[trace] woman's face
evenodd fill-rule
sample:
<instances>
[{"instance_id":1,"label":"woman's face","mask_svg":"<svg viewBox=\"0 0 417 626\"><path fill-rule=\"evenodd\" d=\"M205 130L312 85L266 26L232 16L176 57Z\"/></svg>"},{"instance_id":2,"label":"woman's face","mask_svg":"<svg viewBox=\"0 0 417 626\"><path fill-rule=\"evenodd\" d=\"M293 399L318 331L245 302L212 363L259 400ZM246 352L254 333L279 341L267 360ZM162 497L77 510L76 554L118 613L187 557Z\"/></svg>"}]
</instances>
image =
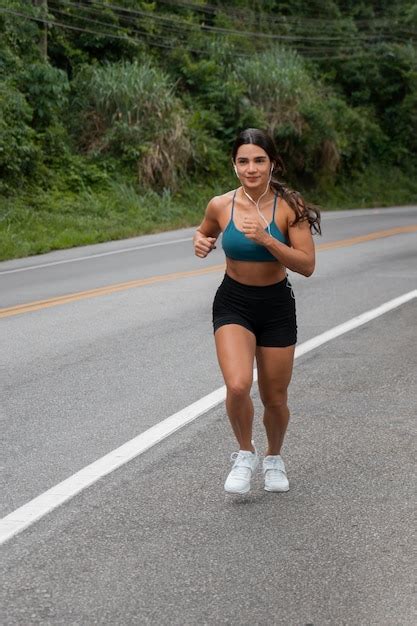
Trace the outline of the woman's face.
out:
<instances>
[{"instance_id":1,"label":"woman's face","mask_svg":"<svg viewBox=\"0 0 417 626\"><path fill-rule=\"evenodd\" d=\"M241 182L245 187L250 188L265 187L269 179L271 171L272 163L268 155L264 149L254 144L244 144L239 147L236 155L235 164L237 174Z\"/></svg>"}]
</instances>

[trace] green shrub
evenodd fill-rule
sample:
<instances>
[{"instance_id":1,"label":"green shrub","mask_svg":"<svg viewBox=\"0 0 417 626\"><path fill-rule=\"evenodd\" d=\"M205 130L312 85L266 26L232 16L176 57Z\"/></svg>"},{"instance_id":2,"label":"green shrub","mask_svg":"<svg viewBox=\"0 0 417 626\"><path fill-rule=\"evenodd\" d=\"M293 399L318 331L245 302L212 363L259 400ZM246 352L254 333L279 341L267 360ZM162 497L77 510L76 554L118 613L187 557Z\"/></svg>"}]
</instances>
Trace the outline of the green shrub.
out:
<instances>
[{"instance_id":1,"label":"green shrub","mask_svg":"<svg viewBox=\"0 0 417 626\"><path fill-rule=\"evenodd\" d=\"M30 126L32 115L32 110L23 95L7 82L2 82L0 86L0 177L2 188L6 190L13 187L16 182L27 176L34 174L41 160L40 150L36 143L36 133Z\"/></svg>"},{"instance_id":2,"label":"green shrub","mask_svg":"<svg viewBox=\"0 0 417 626\"><path fill-rule=\"evenodd\" d=\"M297 53L289 49L278 48L261 54L252 56L247 60L236 65L236 74L245 86L245 93L250 103L263 111L269 131L275 133L280 127L291 126L297 134L302 134L304 121L300 112L300 105L316 97L317 89L302 60Z\"/></svg>"},{"instance_id":3,"label":"green shrub","mask_svg":"<svg viewBox=\"0 0 417 626\"><path fill-rule=\"evenodd\" d=\"M367 57L356 56L344 63L336 73L335 77L343 90L347 101L355 107L360 107L374 113L380 127L390 141L391 150L390 154L392 161L405 164L415 152L417 146L416 141L416 127L417 105L416 101L417 83L417 52L416 47L410 44L388 43L379 43L373 50L373 54Z\"/></svg>"},{"instance_id":4,"label":"green shrub","mask_svg":"<svg viewBox=\"0 0 417 626\"><path fill-rule=\"evenodd\" d=\"M25 94L28 102L31 106L33 113L32 126L38 130L43 130L58 120L66 105L69 89L69 85L66 73L46 63L34 63L27 66L20 74L17 78L17 83L21 92Z\"/></svg>"},{"instance_id":5,"label":"green shrub","mask_svg":"<svg viewBox=\"0 0 417 626\"><path fill-rule=\"evenodd\" d=\"M341 157L341 173L351 175L354 171L361 172L378 159L383 166L389 151L389 140L382 130L373 111L364 107L351 107L340 97L333 96L329 98L328 105L332 115L334 127L336 131L336 141Z\"/></svg>"},{"instance_id":6,"label":"green shrub","mask_svg":"<svg viewBox=\"0 0 417 626\"><path fill-rule=\"evenodd\" d=\"M237 68L238 75L246 83L246 95L250 104L262 110L266 119L266 127L275 137L291 176L305 177L311 183L321 183L338 175L362 170L376 157L383 158L388 149L388 141L371 111L362 107L351 108L343 98L314 78L305 61L295 52L281 47L248 60Z\"/></svg>"},{"instance_id":7,"label":"green shrub","mask_svg":"<svg viewBox=\"0 0 417 626\"><path fill-rule=\"evenodd\" d=\"M178 90L193 110L197 109L201 114L201 122L209 121L205 128L210 134L221 141L225 145L230 144L234 138L238 128L253 126L261 126L265 123L263 113L256 106L252 106L245 96L245 86L243 82L235 72L236 58L236 48L230 41L222 39L200 41L205 54L198 57L185 50L177 50L169 57L171 75L178 80ZM211 124L210 120L216 117L216 124Z\"/></svg>"},{"instance_id":8,"label":"green shrub","mask_svg":"<svg viewBox=\"0 0 417 626\"><path fill-rule=\"evenodd\" d=\"M25 64L37 61L40 57L40 52L38 43L39 39L39 25L35 22L29 19L20 19L15 15L7 13L0 13L0 80L10 78L16 74ZM7 0L7 2L2 2L3 7L10 10L29 15L34 15L40 10L26 0Z\"/></svg>"},{"instance_id":9,"label":"green shrub","mask_svg":"<svg viewBox=\"0 0 417 626\"><path fill-rule=\"evenodd\" d=\"M322 88L313 78L309 72L303 59L294 51L280 47L250 58L236 67L236 73L245 86L245 93L249 106L255 107L263 113L266 128L275 138L291 176L304 175L316 175L325 172L337 170L340 160L340 156L336 141L336 135L331 112L328 107Z\"/></svg>"},{"instance_id":10,"label":"green shrub","mask_svg":"<svg viewBox=\"0 0 417 626\"><path fill-rule=\"evenodd\" d=\"M217 130L221 125L221 117L217 112L204 109L195 108L189 115L188 126L190 136L192 155L189 165L188 170L191 175L198 175L217 176L221 175L227 165L228 156L221 141L217 136Z\"/></svg>"},{"instance_id":11,"label":"green shrub","mask_svg":"<svg viewBox=\"0 0 417 626\"><path fill-rule=\"evenodd\" d=\"M80 149L91 154L107 153L127 163L135 165L139 181L146 185L156 184L166 187L176 187L179 178L185 171L191 155L191 146L186 122L187 115L180 101L175 97L173 86L166 75L146 60L142 64L126 62L86 68L74 79L72 103L76 116L76 124L71 128L79 140Z\"/></svg>"}]
</instances>

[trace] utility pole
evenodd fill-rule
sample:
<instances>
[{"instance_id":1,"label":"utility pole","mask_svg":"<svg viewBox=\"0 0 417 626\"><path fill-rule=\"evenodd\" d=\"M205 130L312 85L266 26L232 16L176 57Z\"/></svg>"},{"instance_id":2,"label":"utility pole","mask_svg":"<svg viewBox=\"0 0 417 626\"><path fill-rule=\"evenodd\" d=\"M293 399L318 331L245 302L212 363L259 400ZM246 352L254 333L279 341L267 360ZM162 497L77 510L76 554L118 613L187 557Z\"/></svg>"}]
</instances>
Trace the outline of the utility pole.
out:
<instances>
[{"instance_id":1,"label":"utility pole","mask_svg":"<svg viewBox=\"0 0 417 626\"><path fill-rule=\"evenodd\" d=\"M47 24L41 24L41 35L39 43L40 50L42 59L46 62L47 60ZM41 17L46 20L48 12L48 3L47 5L48 0L33 0L33 4L41 8Z\"/></svg>"}]
</instances>

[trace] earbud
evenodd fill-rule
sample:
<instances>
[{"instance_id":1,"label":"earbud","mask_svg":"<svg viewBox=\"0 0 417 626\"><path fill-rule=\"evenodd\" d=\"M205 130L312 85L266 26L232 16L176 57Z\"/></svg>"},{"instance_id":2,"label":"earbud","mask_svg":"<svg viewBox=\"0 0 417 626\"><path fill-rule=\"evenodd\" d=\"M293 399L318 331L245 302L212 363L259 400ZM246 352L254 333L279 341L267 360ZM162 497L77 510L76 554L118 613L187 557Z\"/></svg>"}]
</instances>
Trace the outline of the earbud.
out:
<instances>
[{"instance_id":1,"label":"earbud","mask_svg":"<svg viewBox=\"0 0 417 626\"><path fill-rule=\"evenodd\" d=\"M236 165L234 163L233 167L236 175L237 176L239 177Z\"/></svg>"}]
</instances>

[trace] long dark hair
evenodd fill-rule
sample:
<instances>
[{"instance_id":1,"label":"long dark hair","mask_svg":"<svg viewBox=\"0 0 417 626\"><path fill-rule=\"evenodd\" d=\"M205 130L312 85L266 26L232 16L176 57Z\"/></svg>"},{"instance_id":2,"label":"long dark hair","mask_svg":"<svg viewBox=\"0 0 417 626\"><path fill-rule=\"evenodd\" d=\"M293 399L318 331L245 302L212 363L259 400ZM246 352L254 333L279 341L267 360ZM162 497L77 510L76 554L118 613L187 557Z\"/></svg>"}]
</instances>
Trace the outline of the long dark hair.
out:
<instances>
[{"instance_id":1,"label":"long dark hair","mask_svg":"<svg viewBox=\"0 0 417 626\"><path fill-rule=\"evenodd\" d=\"M232 156L233 162L235 162L238 149L241 145L248 144L253 144L259 146L266 152L274 166L273 172L270 185L273 190L287 202L294 212L295 218L292 224L296 224L297 222L308 221L311 230L317 233L321 234L320 215L320 211L319 207L305 201L299 192L292 190L282 183L277 177L285 172L285 167L272 138L264 131L253 128L249 128L239 133L233 145L232 152Z\"/></svg>"}]
</instances>

